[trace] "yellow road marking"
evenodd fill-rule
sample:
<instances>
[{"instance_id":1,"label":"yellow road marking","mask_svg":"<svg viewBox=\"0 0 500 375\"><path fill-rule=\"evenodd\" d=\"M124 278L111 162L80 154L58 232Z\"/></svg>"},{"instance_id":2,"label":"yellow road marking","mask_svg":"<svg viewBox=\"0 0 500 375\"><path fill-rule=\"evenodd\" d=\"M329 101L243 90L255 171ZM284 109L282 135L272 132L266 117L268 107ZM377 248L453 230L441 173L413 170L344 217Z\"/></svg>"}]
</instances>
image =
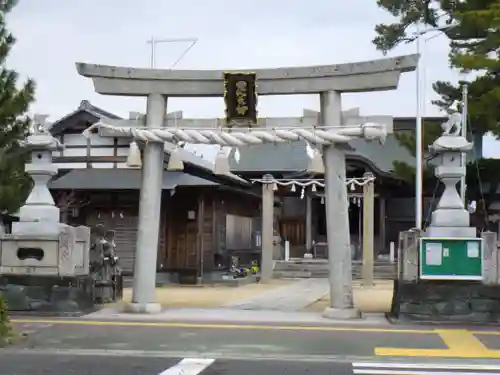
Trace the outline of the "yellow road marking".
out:
<instances>
[{"instance_id":1,"label":"yellow road marking","mask_svg":"<svg viewBox=\"0 0 500 375\"><path fill-rule=\"evenodd\" d=\"M188 328L215 329L259 330L268 331L290 331L303 332L307 331L326 332L394 333L405 334L439 335L448 349L419 349L379 347L375 348L375 355L384 356L427 357L489 358L500 359L500 350L490 350L473 334L500 335L500 332L492 331L445 330L376 328L372 327L306 326L266 325L223 324L172 322L144 322L122 321L79 320L59 319L38 319L21 318L11 319L11 323L26 324L43 324L60 325L126 327Z\"/></svg>"},{"instance_id":2,"label":"yellow road marking","mask_svg":"<svg viewBox=\"0 0 500 375\"><path fill-rule=\"evenodd\" d=\"M489 350L483 343L472 334L466 330L435 330L440 336L449 349L457 352L475 354L479 355L484 353Z\"/></svg>"},{"instance_id":3,"label":"yellow road marking","mask_svg":"<svg viewBox=\"0 0 500 375\"><path fill-rule=\"evenodd\" d=\"M500 350L490 350L478 339L474 336L473 332L466 330L435 330L435 333L439 335L449 349L418 349L396 348L375 348L375 355L384 356L426 357L448 357L471 358L500 358Z\"/></svg>"},{"instance_id":4,"label":"yellow road marking","mask_svg":"<svg viewBox=\"0 0 500 375\"><path fill-rule=\"evenodd\" d=\"M469 331L473 334L478 335L500 335L500 330L496 330L498 331Z\"/></svg>"},{"instance_id":5,"label":"yellow road marking","mask_svg":"<svg viewBox=\"0 0 500 375\"><path fill-rule=\"evenodd\" d=\"M67 325L94 326L141 327L197 328L216 329L234 329L257 330L273 330L296 331L320 331L329 332L333 331L340 332L362 332L385 333L399 333L422 334L436 334L435 330L421 329L403 329L356 327L306 326L263 325L221 324L199 323L167 322L143 322L119 321L74 320L54 319L26 319L21 318L17 319L11 319L11 323Z\"/></svg>"}]
</instances>

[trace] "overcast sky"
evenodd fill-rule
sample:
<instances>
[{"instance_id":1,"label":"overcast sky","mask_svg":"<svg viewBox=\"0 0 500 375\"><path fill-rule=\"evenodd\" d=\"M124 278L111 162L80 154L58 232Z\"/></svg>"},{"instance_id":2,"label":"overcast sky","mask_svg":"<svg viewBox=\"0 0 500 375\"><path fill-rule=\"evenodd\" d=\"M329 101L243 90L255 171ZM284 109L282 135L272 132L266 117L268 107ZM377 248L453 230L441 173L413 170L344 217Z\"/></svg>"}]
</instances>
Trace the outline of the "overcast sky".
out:
<instances>
[{"instance_id":1,"label":"overcast sky","mask_svg":"<svg viewBox=\"0 0 500 375\"><path fill-rule=\"evenodd\" d=\"M85 0L22 0L9 17L9 27L18 40L9 59L9 66L18 70L23 78L30 76L37 81L37 100L33 107L33 112L49 114L55 120L74 110L84 98L93 104L121 116L127 116L129 111L145 111L145 99L95 95L91 81L78 75L75 68L75 61L83 62L147 68L150 64L150 46L145 42L153 36L157 38L198 38L197 43L175 68L182 69L239 69L344 63L380 58L384 56L373 47L374 27L377 23L391 21L391 16L376 7L376 0L213 0L209 1L193 0ZM398 116L415 116L415 88L416 82L415 73L406 73L401 79L399 89L391 92L354 94L344 95L343 108L359 106L364 114L380 114ZM437 115L439 111L429 102L436 97L431 87L432 82L438 79L457 81L459 75L448 68L446 37L440 36L422 44L425 103L423 115ZM264 116L300 116L303 108L319 109L318 97L312 96L263 97L259 99L259 115ZM170 111L183 110L185 117L223 117L223 100L219 99L170 99L168 105ZM187 47L189 43L170 43L157 45L156 67L169 69ZM489 138L485 143L485 156L500 156L500 146ZM398 55L416 53L416 45L404 45L389 55Z\"/></svg>"}]
</instances>

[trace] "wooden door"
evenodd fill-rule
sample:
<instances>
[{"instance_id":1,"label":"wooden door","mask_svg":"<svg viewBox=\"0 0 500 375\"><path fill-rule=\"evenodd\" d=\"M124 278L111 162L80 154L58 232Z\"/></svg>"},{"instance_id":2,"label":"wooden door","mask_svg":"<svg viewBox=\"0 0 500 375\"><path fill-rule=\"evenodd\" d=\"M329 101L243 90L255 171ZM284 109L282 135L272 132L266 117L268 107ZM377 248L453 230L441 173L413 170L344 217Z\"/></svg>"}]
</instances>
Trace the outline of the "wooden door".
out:
<instances>
[{"instance_id":1,"label":"wooden door","mask_svg":"<svg viewBox=\"0 0 500 375\"><path fill-rule=\"evenodd\" d=\"M297 246L305 244L305 223L303 219L281 219L280 222L280 234L284 242L285 241L289 241L291 246Z\"/></svg>"},{"instance_id":2,"label":"wooden door","mask_svg":"<svg viewBox=\"0 0 500 375\"><path fill-rule=\"evenodd\" d=\"M165 264L165 268L169 270L198 269L197 242L197 222L196 201L186 200L180 198L170 200L167 224L167 247ZM189 210L195 213L194 218L189 216Z\"/></svg>"}]
</instances>

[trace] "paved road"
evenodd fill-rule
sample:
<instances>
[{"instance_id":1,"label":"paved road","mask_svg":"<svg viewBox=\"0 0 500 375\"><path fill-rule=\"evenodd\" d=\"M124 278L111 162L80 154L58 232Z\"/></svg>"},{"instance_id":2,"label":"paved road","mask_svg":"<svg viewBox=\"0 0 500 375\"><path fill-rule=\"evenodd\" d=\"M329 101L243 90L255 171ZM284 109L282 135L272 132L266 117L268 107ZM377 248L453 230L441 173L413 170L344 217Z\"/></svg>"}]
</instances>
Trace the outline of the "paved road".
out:
<instances>
[{"instance_id":1,"label":"paved road","mask_svg":"<svg viewBox=\"0 0 500 375\"><path fill-rule=\"evenodd\" d=\"M135 356L102 353L98 355L73 355L69 354L20 352L14 353L10 351L0 352L0 371L2 375L108 375L112 374L127 375L254 375L308 375L315 374L328 375L379 374L396 375L477 375L500 374L500 364L442 363L375 362L310 361L274 360L253 361L204 358L188 358L154 357L143 354Z\"/></svg>"},{"instance_id":2,"label":"paved road","mask_svg":"<svg viewBox=\"0 0 500 375\"><path fill-rule=\"evenodd\" d=\"M324 375L352 375L351 365L347 363L318 363L271 361L258 362L254 361L217 360L204 358L162 358L140 357L102 356L45 355L15 354L0 354L0 371L2 375L109 375L113 374L120 375L194 375L198 374L205 375L279 375L283 374L290 375L319 374Z\"/></svg>"},{"instance_id":3,"label":"paved road","mask_svg":"<svg viewBox=\"0 0 500 375\"><path fill-rule=\"evenodd\" d=\"M478 363L474 364L468 363L422 363L400 362L356 362L352 363L352 374L375 375L379 374L390 375L475 375L500 374L500 364L492 364Z\"/></svg>"},{"instance_id":4,"label":"paved road","mask_svg":"<svg viewBox=\"0 0 500 375\"><path fill-rule=\"evenodd\" d=\"M177 323L105 322L69 321L59 324L60 320L54 320L53 323L38 323L25 325L20 329L31 332L23 346L32 348L76 350L85 350L89 349L105 351L119 350L170 353L177 358L178 353L213 355L220 357L238 358L242 354L247 358L293 358L306 356L317 358L328 358L369 357L375 355L375 349L380 347L429 350L446 350L447 346L437 334L432 331L422 331L350 327L294 327L263 325L237 325Z\"/></svg>"},{"instance_id":5,"label":"paved road","mask_svg":"<svg viewBox=\"0 0 500 375\"><path fill-rule=\"evenodd\" d=\"M354 374L431 375L460 374L467 375L500 374L500 332L494 330L438 329L422 327L332 326L296 326L233 324L166 322L161 323L143 322L71 320L55 319L24 321L17 319L14 326L19 331L29 333L26 339L11 347L0 352L0 375L77 374L151 374L174 375L257 374Z\"/></svg>"}]
</instances>

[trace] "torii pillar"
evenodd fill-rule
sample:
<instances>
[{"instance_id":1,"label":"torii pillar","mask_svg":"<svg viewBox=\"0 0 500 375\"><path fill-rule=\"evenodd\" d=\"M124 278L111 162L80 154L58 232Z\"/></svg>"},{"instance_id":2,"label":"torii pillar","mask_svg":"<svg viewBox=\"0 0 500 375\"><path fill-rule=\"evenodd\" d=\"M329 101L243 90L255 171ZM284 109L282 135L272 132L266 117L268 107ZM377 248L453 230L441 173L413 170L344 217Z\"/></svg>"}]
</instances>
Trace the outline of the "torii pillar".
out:
<instances>
[{"instance_id":1,"label":"torii pillar","mask_svg":"<svg viewBox=\"0 0 500 375\"><path fill-rule=\"evenodd\" d=\"M352 274L348 204L347 190L345 186L346 172L346 163L344 151L340 145L329 145L324 147L323 154L325 169L325 204L328 246L329 277L330 287L330 307L325 310L323 315L330 318L343 319L356 318L360 316L359 311L354 307L351 284ZM338 91L320 92L321 123L325 126L342 123L341 95Z\"/></svg>"},{"instance_id":2,"label":"torii pillar","mask_svg":"<svg viewBox=\"0 0 500 375\"><path fill-rule=\"evenodd\" d=\"M274 176L267 174L263 176L263 180L268 181L268 182L262 184L261 230L261 262L260 266L261 282L269 282L273 276L273 256L274 220L274 194L272 181Z\"/></svg>"}]
</instances>

